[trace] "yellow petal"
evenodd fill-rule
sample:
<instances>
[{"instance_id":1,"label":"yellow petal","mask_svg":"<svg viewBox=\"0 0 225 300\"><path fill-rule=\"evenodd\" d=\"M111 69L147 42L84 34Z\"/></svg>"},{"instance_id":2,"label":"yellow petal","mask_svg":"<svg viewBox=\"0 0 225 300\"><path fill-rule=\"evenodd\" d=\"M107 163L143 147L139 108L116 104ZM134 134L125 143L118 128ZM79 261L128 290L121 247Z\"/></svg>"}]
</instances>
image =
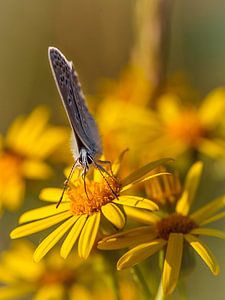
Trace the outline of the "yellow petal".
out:
<instances>
[{"instance_id":1,"label":"yellow petal","mask_svg":"<svg viewBox=\"0 0 225 300\"><path fill-rule=\"evenodd\" d=\"M156 238L157 234L153 229L151 226L144 226L140 227L128 230L121 233L115 234L105 238L98 242L98 248L100 249L109 250L120 249L148 242Z\"/></svg>"},{"instance_id":2,"label":"yellow petal","mask_svg":"<svg viewBox=\"0 0 225 300\"><path fill-rule=\"evenodd\" d=\"M198 235L203 235L215 237L223 239L225 239L225 232L220 230L207 228L199 227L200 228L196 228L190 231L192 232L190 232L193 236L193 234Z\"/></svg>"},{"instance_id":3,"label":"yellow petal","mask_svg":"<svg viewBox=\"0 0 225 300\"><path fill-rule=\"evenodd\" d=\"M51 169L46 163L36 160L25 160L22 165L22 172L25 177L29 179L45 179L49 178L52 174L52 170Z\"/></svg>"},{"instance_id":4,"label":"yellow petal","mask_svg":"<svg viewBox=\"0 0 225 300\"><path fill-rule=\"evenodd\" d=\"M79 218L73 226L69 233L65 239L62 245L60 250L60 254L64 259L67 258L67 257L71 251L73 246L77 240L86 221L87 217L87 215L83 215L79 217Z\"/></svg>"},{"instance_id":5,"label":"yellow petal","mask_svg":"<svg viewBox=\"0 0 225 300\"><path fill-rule=\"evenodd\" d=\"M224 118L225 106L225 89L223 88L218 88L209 93L208 95L204 101L203 101L201 106L199 110L199 114L202 122L211 129L212 129Z\"/></svg>"},{"instance_id":6,"label":"yellow petal","mask_svg":"<svg viewBox=\"0 0 225 300\"><path fill-rule=\"evenodd\" d=\"M16 177L11 178L7 183L0 182L0 196L1 202L0 206L1 208L1 204L9 210L13 211L19 208L24 197L25 189L25 181L21 178L16 176Z\"/></svg>"},{"instance_id":7,"label":"yellow petal","mask_svg":"<svg viewBox=\"0 0 225 300\"><path fill-rule=\"evenodd\" d=\"M119 156L117 160L112 164L112 172L114 175L114 176L118 175L120 168L120 166L125 154L126 154L129 149L125 149Z\"/></svg>"},{"instance_id":8,"label":"yellow petal","mask_svg":"<svg viewBox=\"0 0 225 300\"><path fill-rule=\"evenodd\" d=\"M38 289L32 300L58 300L65 299L64 297L64 293L65 289L64 289L63 285L55 282L56 283L48 284L45 285L43 283Z\"/></svg>"},{"instance_id":9,"label":"yellow petal","mask_svg":"<svg viewBox=\"0 0 225 300\"><path fill-rule=\"evenodd\" d=\"M128 185L133 184L133 182L139 181L142 178L147 176L147 174L157 167L167 162L173 160L170 158L163 158L165 159L160 159L147 164L134 172L125 178L121 181L122 188L124 188Z\"/></svg>"},{"instance_id":10,"label":"yellow petal","mask_svg":"<svg viewBox=\"0 0 225 300\"><path fill-rule=\"evenodd\" d=\"M221 209L225 206L225 197L220 197L210 202L196 211L191 214L190 217L190 218L196 222L196 223L201 224L209 218L215 213Z\"/></svg>"},{"instance_id":11,"label":"yellow petal","mask_svg":"<svg viewBox=\"0 0 225 300\"><path fill-rule=\"evenodd\" d=\"M214 256L206 245L196 237L190 234L186 234L185 237L185 238L188 242L195 250L203 260L210 269L211 271L214 275L218 275L219 273L219 266Z\"/></svg>"},{"instance_id":12,"label":"yellow petal","mask_svg":"<svg viewBox=\"0 0 225 300\"><path fill-rule=\"evenodd\" d=\"M31 112L31 114L26 118L24 120L20 127L19 131L17 133L14 137L14 148L19 149L23 152L27 150L28 148L33 146L35 140L37 143L37 138L43 130L47 124L49 117L49 111L45 108L47 107L39 106Z\"/></svg>"},{"instance_id":13,"label":"yellow petal","mask_svg":"<svg viewBox=\"0 0 225 300\"><path fill-rule=\"evenodd\" d=\"M39 245L35 251L33 257L35 262L39 262L54 246L62 237L70 228L76 221L78 218L78 216L74 216L70 218L58 227L45 238Z\"/></svg>"},{"instance_id":14,"label":"yellow petal","mask_svg":"<svg viewBox=\"0 0 225 300\"><path fill-rule=\"evenodd\" d=\"M162 278L162 282L164 293L167 295L172 293L176 287L179 276L182 259L183 247L183 234L173 233L172 232L169 236L168 242L164 264Z\"/></svg>"},{"instance_id":15,"label":"yellow petal","mask_svg":"<svg viewBox=\"0 0 225 300\"><path fill-rule=\"evenodd\" d=\"M199 145L199 151L213 158L224 157L225 155L225 144L224 140L217 138L212 138L208 139L204 138L201 138L201 141Z\"/></svg>"},{"instance_id":16,"label":"yellow petal","mask_svg":"<svg viewBox=\"0 0 225 300\"><path fill-rule=\"evenodd\" d=\"M0 280L1 284L8 284L6 285L12 284L16 281L15 276L13 273L14 272L10 272L8 267L2 266L0 268Z\"/></svg>"},{"instance_id":17,"label":"yellow petal","mask_svg":"<svg viewBox=\"0 0 225 300\"><path fill-rule=\"evenodd\" d=\"M30 157L35 157L39 159L44 159L48 157L54 153L60 147L68 147L69 149L69 137L67 129L61 127L49 126L41 133L37 138L36 136L34 142L36 142L33 146L28 153Z\"/></svg>"},{"instance_id":18,"label":"yellow petal","mask_svg":"<svg viewBox=\"0 0 225 300\"><path fill-rule=\"evenodd\" d=\"M62 194L62 191L64 190L57 188L45 188L43 189L42 189L39 195L39 198L42 200L50 202L55 202L56 204L59 200ZM66 197L66 194L64 194L63 201L68 201L68 197Z\"/></svg>"},{"instance_id":19,"label":"yellow petal","mask_svg":"<svg viewBox=\"0 0 225 300\"><path fill-rule=\"evenodd\" d=\"M61 203L59 207L57 209L55 204L46 206L31 210L26 212L22 215L21 216L19 220L19 224L25 223L28 222L45 218L53 215L57 215L57 214L62 212L67 211L70 209L70 205L68 201L67 203Z\"/></svg>"},{"instance_id":20,"label":"yellow petal","mask_svg":"<svg viewBox=\"0 0 225 300\"><path fill-rule=\"evenodd\" d=\"M145 243L137 246L133 248L127 252L118 260L117 265L117 269L120 270L130 267L131 267L139 263L145 259L149 257L160 250L167 242L165 240L161 239L157 239L148 243Z\"/></svg>"},{"instance_id":21,"label":"yellow petal","mask_svg":"<svg viewBox=\"0 0 225 300\"><path fill-rule=\"evenodd\" d=\"M70 212L63 212L65 213L58 214L54 216L33 222L20 226L16 228L10 233L10 237L13 239L22 237L41 231L54 225L70 217L73 214Z\"/></svg>"},{"instance_id":22,"label":"yellow petal","mask_svg":"<svg viewBox=\"0 0 225 300\"><path fill-rule=\"evenodd\" d=\"M214 222L223 218L225 218L225 213L224 211L222 212L217 214L204 220L205 221L201 222L201 225L204 225Z\"/></svg>"},{"instance_id":23,"label":"yellow petal","mask_svg":"<svg viewBox=\"0 0 225 300\"><path fill-rule=\"evenodd\" d=\"M107 204L101 207L101 210L106 219L116 227L116 228L121 229L124 227L125 223L125 217L123 213L119 207L116 204L110 203Z\"/></svg>"},{"instance_id":24,"label":"yellow petal","mask_svg":"<svg viewBox=\"0 0 225 300\"><path fill-rule=\"evenodd\" d=\"M80 177L81 171L79 168L75 168L73 171L73 172L72 176L71 181L75 181ZM66 178L68 178L70 174L73 167L72 165L70 166L65 169L64 170L64 174Z\"/></svg>"},{"instance_id":25,"label":"yellow petal","mask_svg":"<svg viewBox=\"0 0 225 300\"><path fill-rule=\"evenodd\" d=\"M203 167L203 163L199 161L194 164L190 169L187 175L185 182L184 190L182 195L180 199L178 201L176 207L176 212L186 215L189 213L190 208L195 196L199 183L202 172Z\"/></svg>"},{"instance_id":26,"label":"yellow petal","mask_svg":"<svg viewBox=\"0 0 225 300\"><path fill-rule=\"evenodd\" d=\"M179 98L174 94L166 93L168 94L165 94L158 99L157 107L161 118L165 123L170 123L170 122L178 117L179 117L180 113L181 102Z\"/></svg>"},{"instance_id":27,"label":"yellow petal","mask_svg":"<svg viewBox=\"0 0 225 300\"><path fill-rule=\"evenodd\" d=\"M127 216L132 219L143 224L146 224L151 225L156 223L162 219L157 215L153 213L146 211L145 211L135 208L127 206L124 206L124 210Z\"/></svg>"},{"instance_id":28,"label":"yellow petal","mask_svg":"<svg viewBox=\"0 0 225 300\"><path fill-rule=\"evenodd\" d=\"M92 249L95 242L99 227L100 223L101 213L99 212L88 217L88 218L83 228L79 239L78 246L78 252L80 257L86 259L87 259Z\"/></svg>"},{"instance_id":29,"label":"yellow petal","mask_svg":"<svg viewBox=\"0 0 225 300\"><path fill-rule=\"evenodd\" d=\"M136 184L145 182L156 177L163 175L170 175L170 173L166 172L161 172L156 174L150 175L149 175L143 178L144 177L137 179L139 180L134 181L131 183L123 187L122 187L120 191L123 192L129 189L134 185Z\"/></svg>"},{"instance_id":30,"label":"yellow petal","mask_svg":"<svg viewBox=\"0 0 225 300\"><path fill-rule=\"evenodd\" d=\"M35 289L34 285L30 284L24 284L18 283L20 284L10 286L2 287L1 287L0 291L0 295L1 299L7 300L18 299L22 299L31 293L35 291Z\"/></svg>"},{"instance_id":31,"label":"yellow petal","mask_svg":"<svg viewBox=\"0 0 225 300\"><path fill-rule=\"evenodd\" d=\"M125 205L133 207L147 209L152 211L157 210L158 210L158 205L152 201L148 199L142 198L144 197L130 196L120 196L118 201L116 198L113 202L118 204Z\"/></svg>"},{"instance_id":32,"label":"yellow petal","mask_svg":"<svg viewBox=\"0 0 225 300\"><path fill-rule=\"evenodd\" d=\"M17 138L19 130L20 132L21 125L22 125L24 121L24 117L20 116L16 118L9 128L6 137L6 141L5 141L7 146L12 149L14 148L15 141Z\"/></svg>"}]
</instances>

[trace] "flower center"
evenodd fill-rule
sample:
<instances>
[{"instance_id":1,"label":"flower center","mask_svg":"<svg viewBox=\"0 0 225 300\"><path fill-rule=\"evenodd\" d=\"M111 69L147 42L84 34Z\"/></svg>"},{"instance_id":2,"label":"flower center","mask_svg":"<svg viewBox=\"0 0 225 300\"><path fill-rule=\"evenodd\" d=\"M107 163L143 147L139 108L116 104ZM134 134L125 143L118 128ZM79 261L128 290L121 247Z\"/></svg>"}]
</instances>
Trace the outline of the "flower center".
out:
<instances>
[{"instance_id":1,"label":"flower center","mask_svg":"<svg viewBox=\"0 0 225 300\"><path fill-rule=\"evenodd\" d=\"M181 140L187 144L188 144L193 147L195 147L199 144L200 138L206 136L207 132L206 133L206 128L204 128L197 114L194 110L190 110L182 113L178 118L174 120L167 126L166 131L174 138Z\"/></svg>"},{"instance_id":2,"label":"flower center","mask_svg":"<svg viewBox=\"0 0 225 300\"><path fill-rule=\"evenodd\" d=\"M168 216L169 217L164 218L157 223L157 229L159 237L163 239L168 240L170 232L171 233L181 233L186 234L196 227L198 227L196 223L189 218L188 216L184 216L180 214L176 213L174 213Z\"/></svg>"},{"instance_id":3,"label":"flower center","mask_svg":"<svg viewBox=\"0 0 225 300\"><path fill-rule=\"evenodd\" d=\"M0 176L0 180L3 184L6 183L13 178L14 178L21 175L21 170L22 158L15 154L4 151L6 152L1 153L0 156L0 169L1 171Z\"/></svg>"},{"instance_id":4,"label":"flower center","mask_svg":"<svg viewBox=\"0 0 225 300\"><path fill-rule=\"evenodd\" d=\"M51 271L48 270L40 279L40 281L39 281L41 286L44 285L58 284L57 283L63 284L67 286L69 286L73 284L75 280L75 277L74 272L73 272L69 270Z\"/></svg>"},{"instance_id":5,"label":"flower center","mask_svg":"<svg viewBox=\"0 0 225 300\"><path fill-rule=\"evenodd\" d=\"M83 181L79 180L79 184L74 185L70 183L67 193L71 201L71 210L74 215L79 215L86 214L90 215L99 211L100 211L101 207L115 199L115 197L119 195L120 189L120 184L117 178L113 177L106 176L106 180L102 180L102 182L89 181L86 178L86 190Z\"/></svg>"}]
</instances>

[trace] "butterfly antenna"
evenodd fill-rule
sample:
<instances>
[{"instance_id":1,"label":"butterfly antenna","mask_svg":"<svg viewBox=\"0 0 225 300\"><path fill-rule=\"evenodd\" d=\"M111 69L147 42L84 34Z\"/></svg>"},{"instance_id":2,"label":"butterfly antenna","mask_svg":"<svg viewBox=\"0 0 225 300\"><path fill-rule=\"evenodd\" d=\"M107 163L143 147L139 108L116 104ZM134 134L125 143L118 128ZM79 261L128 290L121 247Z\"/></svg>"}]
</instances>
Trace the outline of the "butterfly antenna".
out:
<instances>
[{"instance_id":1,"label":"butterfly antenna","mask_svg":"<svg viewBox=\"0 0 225 300\"><path fill-rule=\"evenodd\" d=\"M73 174L74 170L76 166L77 161L75 161L72 167L68 177L65 181L64 183L64 187L60 198L56 206L56 208L58 208L63 199L65 192L68 186L68 184Z\"/></svg>"},{"instance_id":2,"label":"butterfly antenna","mask_svg":"<svg viewBox=\"0 0 225 300\"><path fill-rule=\"evenodd\" d=\"M100 166L91 158L89 159L91 159L93 164L98 170L103 178L107 184L112 193L115 197L117 199L118 199L118 195L115 192L110 185L103 172L101 168L101 166ZM116 178L112 176L114 175L110 175L104 168L104 172L112 178L114 178L114 179Z\"/></svg>"}]
</instances>

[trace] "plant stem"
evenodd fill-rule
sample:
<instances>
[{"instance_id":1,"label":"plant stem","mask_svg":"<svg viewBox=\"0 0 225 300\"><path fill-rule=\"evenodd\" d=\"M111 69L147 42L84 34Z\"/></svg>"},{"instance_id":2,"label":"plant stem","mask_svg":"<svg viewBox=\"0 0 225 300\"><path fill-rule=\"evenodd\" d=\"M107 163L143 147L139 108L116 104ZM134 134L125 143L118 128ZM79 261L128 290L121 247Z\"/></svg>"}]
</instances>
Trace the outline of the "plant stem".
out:
<instances>
[{"instance_id":1,"label":"plant stem","mask_svg":"<svg viewBox=\"0 0 225 300\"><path fill-rule=\"evenodd\" d=\"M163 292L162 284L162 280L161 280L159 285L157 293L155 297L155 300L165 300L165 296Z\"/></svg>"},{"instance_id":2,"label":"plant stem","mask_svg":"<svg viewBox=\"0 0 225 300\"><path fill-rule=\"evenodd\" d=\"M149 300L151 297L151 299L153 298L152 294L144 277L141 270L140 269L137 265L133 267L132 267L131 271L134 279L141 287L144 293L145 297L145 298Z\"/></svg>"}]
</instances>

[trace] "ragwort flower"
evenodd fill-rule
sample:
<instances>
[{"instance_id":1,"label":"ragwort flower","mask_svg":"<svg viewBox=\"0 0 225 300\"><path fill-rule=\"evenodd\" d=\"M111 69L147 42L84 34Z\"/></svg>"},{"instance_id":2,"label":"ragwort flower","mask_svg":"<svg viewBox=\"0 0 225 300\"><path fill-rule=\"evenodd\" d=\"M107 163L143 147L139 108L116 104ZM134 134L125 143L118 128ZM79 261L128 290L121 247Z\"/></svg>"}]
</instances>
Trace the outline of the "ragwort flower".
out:
<instances>
[{"instance_id":1,"label":"ragwort flower","mask_svg":"<svg viewBox=\"0 0 225 300\"><path fill-rule=\"evenodd\" d=\"M101 129L104 137L105 150L113 154L115 150L119 151L127 146L135 153L139 153L138 159L147 158L150 160L165 156L169 156L176 157L183 154L202 153L211 157L225 157L225 152L224 131L225 95L225 91L222 87L212 91L198 106L187 104L174 94L166 94L157 99L155 109L151 109L145 105L141 106L134 102L125 101L116 94L109 95L102 102L98 110L98 115L101 120L103 125ZM111 150L112 139L114 142ZM138 160L135 157L133 161Z\"/></svg>"},{"instance_id":2,"label":"ragwort flower","mask_svg":"<svg viewBox=\"0 0 225 300\"><path fill-rule=\"evenodd\" d=\"M205 225L225 217L225 212L216 213L225 206L225 197L221 197L211 202L200 208L196 212L189 213L190 208L195 196L202 170L202 162L197 162L192 166L187 175L182 195L177 199L174 212L168 213L164 211L160 212L139 212L132 208L126 209L127 215L140 222L148 225L135 228L110 236L106 237L98 243L98 248L103 249L120 249L126 247L131 248L117 261L117 267L119 270L133 266L163 249L165 254L162 276L162 282L164 293L168 294L172 293L176 286L179 276L181 266L183 251L183 247L184 243L189 244L198 254L206 264L214 275L219 275L219 266L214 256L208 247L199 239L199 235L217 237L225 240L225 233L219 230L205 227Z\"/></svg>"},{"instance_id":3,"label":"ragwort flower","mask_svg":"<svg viewBox=\"0 0 225 300\"><path fill-rule=\"evenodd\" d=\"M57 209L56 204L59 200L62 193L62 189L48 188L41 191L40 198L54 203L54 204L29 211L23 214L18 223L29 223L18 227L11 232L11 238L16 238L23 237L50 227L57 224L62 223L41 242L34 253L34 257L35 261L39 261L67 232L67 235L62 245L60 253L62 257L66 258L69 254L74 244L78 241L78 255L86 260L95 244L96 240L104 227L104 223L111 224L117 229L123 229L126 220L123 208L127 206L151 210L155 210L159 207L155 203L145 198L132 195L125 195L122 193L130 188L136 183L143 182L160 174L149 175L150 171L162 163L168 160L163 159L148 164L122 180L118 178L118 174L120 163L118 159L112 166L113 177L106 174L104 179L96 168L94 170L93 179L86 178L86 192L83 180L79 177L74 176L69 183L69 187L65 192L63 200Z\"/></svg>"},{"instance_id":4,"label":"ragwort flower","mask_svg":"<svg viewBox=\"0 0 225 300\"><path fill-rule=\"evenodd\" d=\"M154 125L152 122L151 112L145 106L149 99L151 91L151 86L146 72L140 67L131 65L124 71L116 82L112 81L106 81L105 86L107 87L102 100L97 109L97 117L101 122L98 123L103 134L104 152L114 160L118 152L120 152L127 147L132 150L131 155L136 152L137 145L141 145L141 148L145 142L151 138L154 132ZM136 157L132 157L134 161Z\"/></svg>"},{"instance_id":5,"label":"ragwort flower","mask_svg":"<svg viewBox=\"0 0 225 300\"><path fill-rule=\"evenodd\" d=\"M154 145L154 150L160 154L166 154L168 150L171 155L176 156L189 151L196 151L215 158L221 156L225 156L225 146L223 129L224 123L223 119L225 111L225 88L217 88L208 94L206 98L201 102L199 106L189 105L182 103L178 97L172 94L166 94L159 99L158 100L158 106L155 112L155 120L158 120L157 136L151 141Z\"/></svg>"},{"instance_id":6,"label":"ragwort flower","mask_svg":"<svg viewBox=\"0 0 225 300\"><path fill-rule=\"evenodd\" d=\"M29 297L29 299L42 300L46 300L55 299L53 300L74 299L78 298L90 300L91 299L100 299L95 296L95 280L93 280L93 274L98 275L94 272L93 265L95 263L100 263L98 257L94 257L90 263L84 263L76 255L72 255L67 261L63 260L56 251L54 251L48 255L45 259L38 263L33 262L33 252L35 248L33 244L26 241L14 243L9 250L2 252L0 258L0 299L10 300L21 299L25 299L25 297Z\"/></svg>"},{"instance_id":7,"label":"ragwort flower","mask_svg":"<svg viewBox=\"0 0 225 300\"><path fill-rule=\"evenodd\" d=\"M48 125L49 113L47 109L43 107L37 107L28 117L18 117L12 124L7 133L5 138L0 137L0 168L1 172L0 177L0 210L3 206L10 210L17 209L23 198L25 190L26 179L47 179L51 174L51 168L43 161L47 158L61 145L68 139L68 133L63 127L55 127Z\"/></svg>"}]
</instances>

